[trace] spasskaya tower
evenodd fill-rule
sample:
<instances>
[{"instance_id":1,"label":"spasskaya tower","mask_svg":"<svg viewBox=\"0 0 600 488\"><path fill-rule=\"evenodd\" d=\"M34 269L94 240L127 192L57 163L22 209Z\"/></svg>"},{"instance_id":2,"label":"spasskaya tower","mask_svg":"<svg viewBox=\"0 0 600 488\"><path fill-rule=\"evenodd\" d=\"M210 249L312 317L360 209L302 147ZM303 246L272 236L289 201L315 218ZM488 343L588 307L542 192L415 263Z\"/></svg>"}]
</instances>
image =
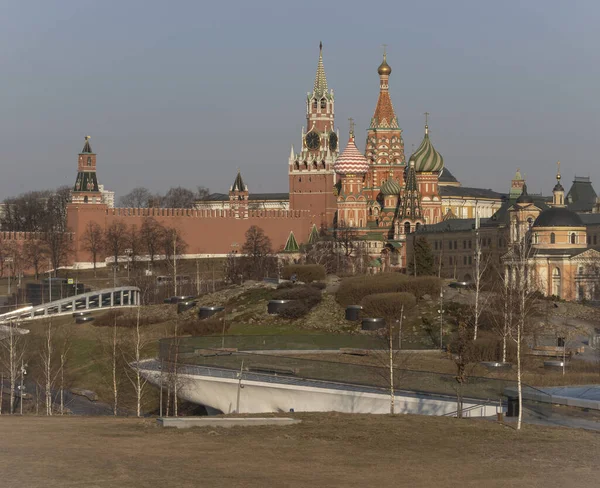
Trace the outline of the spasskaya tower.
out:
<instances>
[{"instance_id":1,"label":"spasskaya tower","mask_svg":"<svg viewBox=\"0 0 600 488\"><path fill-rule=\"evenodd\" d=\"M306 102L306 127L302 128L302 144L300 153L295 153L292 145L289 161L289 186L290 210L310 210L313 223L319 226L323 225L330 227L333 223L336 210L336 198L334 194L335 174L333 167L339 151L339 134L335 131L334 122L334 91L328 88L323 61L322 43L320 49L316 75L312 92L307 93Z\"/></svg>"}]
</instances>

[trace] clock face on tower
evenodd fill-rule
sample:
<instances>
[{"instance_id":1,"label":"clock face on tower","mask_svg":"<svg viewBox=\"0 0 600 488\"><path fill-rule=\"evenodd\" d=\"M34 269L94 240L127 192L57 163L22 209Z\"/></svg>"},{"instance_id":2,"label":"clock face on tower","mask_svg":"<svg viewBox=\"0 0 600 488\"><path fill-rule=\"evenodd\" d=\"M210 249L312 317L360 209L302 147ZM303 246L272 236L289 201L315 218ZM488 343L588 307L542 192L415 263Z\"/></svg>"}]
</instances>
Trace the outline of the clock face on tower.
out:
<instances>
[{"instance_id":1,"label":"clock face on tower","mask_svg":"<svg viewBox=\"0 0 600 488\"><path fill-rule=\"evenodd\" d=\"M314 150L318 148L320 143L320 138L318 133L314 131L310 131L305 137L306 146L310 149Z\"/></svg>"},{"instance_id":2,"label":"clock face on tower","mask_svg":"<svg viewBox=\"0 0 600 488\"><path fill-rule=\"evenodd\" d=\"M335 151L337 149L338 139L337 134L333 132L331 132L329 136L329 147L331 151Z\"/></svg>"}]
</instances>

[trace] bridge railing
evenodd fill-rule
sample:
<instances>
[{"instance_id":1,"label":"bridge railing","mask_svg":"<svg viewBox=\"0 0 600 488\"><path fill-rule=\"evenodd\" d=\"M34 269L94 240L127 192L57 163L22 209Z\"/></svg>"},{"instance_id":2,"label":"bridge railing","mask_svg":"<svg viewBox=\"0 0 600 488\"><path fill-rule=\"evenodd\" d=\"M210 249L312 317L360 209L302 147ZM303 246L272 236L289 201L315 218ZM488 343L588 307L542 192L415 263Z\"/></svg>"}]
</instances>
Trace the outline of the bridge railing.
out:
<instances>
[{"instance_id":1,"label":"bridge railing","mask_svg":"<svg viewBox=\"0 0 600 488\"><path fill-rule=\"evenodd\" d=\"M374 387L390 391L390 372L382 353L381 366L371 366L331 360L311 359L289 356L247 353L225 353L216 351L212 354L203 354L185 353L177 357L179 364L223 368L251 373L261 373L271 376L322 381L350 385ZM455 397L459 394L464 397L492 401L499 401L506 396L505 391L516 388L516 382L509 379L478 377L468 377L463 384L458 383L455 375L424 371L412 370L396 367L393 372L395 390L405 390L419 393L445 395ZM160 359L169 362L174 361L176 357L168 355Z\"/></svg>"},{"instance_id":2,"label":"bridge railing","mask_svg":"<svg viewBox=\"0 0 600 488\"><path fill-rule=\"evenodd\" d=\"M328 350L351 349L380 350L388 347L387 339L381 337L352 334L291 334L287 335L226 335L190 337L174 339L168 338L160 340L161 349L168 350L171 344L177 343L179 351L185 354L204 349L223 348L232 348L242 351L306 350ZM419 348L412 344L409 348L404 349L418 350Z\"/></svg>"}]
</instances>

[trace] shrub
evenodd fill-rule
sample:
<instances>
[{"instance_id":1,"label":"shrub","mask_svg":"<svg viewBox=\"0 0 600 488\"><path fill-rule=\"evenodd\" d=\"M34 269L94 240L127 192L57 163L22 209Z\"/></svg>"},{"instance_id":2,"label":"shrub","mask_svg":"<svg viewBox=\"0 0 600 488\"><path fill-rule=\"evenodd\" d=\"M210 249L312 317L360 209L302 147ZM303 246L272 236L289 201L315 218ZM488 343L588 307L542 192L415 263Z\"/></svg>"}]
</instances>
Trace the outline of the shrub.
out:
<instances>
[{"instance_id":1,"label":"shrub","mask_svg":"<svg viewBox=\"0 0 600 488\"><path fill-rule=\"evenodd\" d=\"M400 292L398 293L382 293L369 295L362 299L361 304L366 314L371 317L380 317L387 318L400 317L403 308L405 312L416 305L416 298L412 293Z\"/></svg>"},{"instance_id":2,"label":"shrub","mask_svg":"<svg viewBox=\"0 0 600 488\"><path fill-rule=\"evenodd\" d=\"M126 312L122 310L112 310L98 317L91 324L98 327L113 327L116 317L116 323L117 327L130 328L136 327L137 323L137 312ZM139 321L140 326L147 326L165 321L165 318L158 315L141 315Z\"/></svg>"},{"instance_id":3,"label":"shrub","mask_svg":"<svg viewBox=\"0 0 600 488\"><path fill-rule=\"evenodd\" d=\"M313 282L309 284L310 287L315 288L319 290L323 290L327 287L326 283L322 282Z\"/></svg>"},{"instance_id":4,"label":"shrub","mask_svg":"<svg viewBox=\"0 0 600 488\"><path fill-rule=\"evenodd\" d=\"M284 288L276 290L273 295L273 299L290 300L294 301L285 306L279 314L281 317L293 319L301 317L305 315L313 308L321 302L322 298L322 292L316 287L312 285L297 285L290 288Z\"/></svg>"},{"instance_id":5,"label":"shrub","mask_svg":"<svg viewBox=\"0 0 600 488\"><path fill-rule=\"evenodd\" d=\"M311 300L317 299L318 303L321 299L321 291L311 286L303 285L299 285L292 288L288 288L284 289L276 290L273 296L274 299L291 300Z\"/></svg>"},{"instance_id":6,"label":"shrub","mask_svg":"<svg viewBox=\"0 0 600 488\"><path fill-rule=\"evenodd\" d=\"M312 306L304 301L294 301L286 304L279 312L279 316L284 318L293 319L301 318L310 312L314 305Z\"/></svg>"},{"instance_id":7,"label":"shrub","mask_svg":"<svg viewBox=\"0 0 600 488\"><path fill-rule=\"evenodd\" d=\"M190 335L194 336L211 335L221 334L223 331L223 316L214 316L204 319L199 319L196 315L184 321L180 326L180 333L183 335ZM228 322L225 322L225 331L227 331L229 327Z\"/></svg>"},{"instance_id":8,"label":"shrub","mask_svg":"<svg viewBox=\"0 0 600 488\"><path fill-rule=\"evenodd\" d=\"M315 264L307 264L303 265L290 265L282 267L282 277L289 280L294 273L299 281L307 283L315 281L324 280L326 277L326 271L323 266Z\"/></svg>"},{"instance_id":9,"label":"shrub","mask_svg":"<svg viewBox=\"0 0 600 488\"><path fill-rule=\"evenodd\" d=\"M357 276L342 280L336 297L338 302L343 306L354 304L359 304L364 297L375 294L384 293L396 293L403 292L412 293L415 297L419 298L426 294L433 296L440 291L441 284L441 280L436 277L427 276L413 277L398 273L384 273L375 275Z\"/></svg>"},{"instance_id":10,"label":"shrub","mask_svg":"<svg viewBox=\"0 0 600 488\"><path fill-rule=\"evenodd\" d=\"M502 361L502 350L503 346L502 339L497 337L482 337L474 341L469 341L465 344L467 348L463 350L463 354L468 358L467 362L474 363L485 361ZM513 341L507 340L507 348L506 361L511 362L516 361L516 345ZM450 343L449 350L454 353L457 353L459 346L459 339L457 335Z\"/></svg>"},{"instance_id":11,"label":"shrub","mask_svg":"<svg viewBox=\"0 0 600 488\"><path fill-rule=\"evenodd\" d=\"M277 290L284 289L292 288L294 285L294 284L288 281L286 281L281 283L277 286Z\"/></svg>"}]
</instances>

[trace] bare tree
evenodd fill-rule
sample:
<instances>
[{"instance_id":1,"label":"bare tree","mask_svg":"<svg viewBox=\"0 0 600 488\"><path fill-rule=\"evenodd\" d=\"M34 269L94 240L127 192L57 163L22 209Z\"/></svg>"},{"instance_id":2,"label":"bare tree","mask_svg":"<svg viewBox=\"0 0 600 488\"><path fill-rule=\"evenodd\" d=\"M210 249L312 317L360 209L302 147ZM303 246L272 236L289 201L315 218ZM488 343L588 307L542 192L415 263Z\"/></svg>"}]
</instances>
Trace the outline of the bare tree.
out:
<instances>
[{"instance_id":1,"label":"bare tree","mask_svg":"<svg viewBox=\"0 0 600 488\"><path fill-rule=\"evenodd\" d=\"M45 230L48 230L56 232L67 232L67 206L71 201L71 188L68 186L61 186L50 194L46 203L48 217L45 223Z\"/></svg>"},{"instance_id":2,"label":"bare tree","mask_svg":"<svg viewBox=\"0 0 600 488\"><path fill-rule=\"evenodd\" d=\"M197 200L207 200L210 194L210 190L206 187L202 186L198 186L196 196Z\"/></svg>"},{"instance_id":3,"label":"bare tree","mask_svg":"<svg viewBox=\"0 0 600 488\"><path fill-rule=\"evenodd\" d=\"M224 264L224 277L227 282L234 284L240 284L240 281L243 280L243 268L242 261L243 257L233 253L229 253Z\"/></svg>"},{"instance_id":4,"label":"bare tree","mask_svg":"<svg viewBox=\"0 0 600 488\"><path fill-rule=\"evenodd\" d=\"M265 274L268 258L273 254L271 241L262 228L253 225L245 232L245 241L242 247L242 252L247 259L249 274L255 279L261 279Z\"/></svg>"},{"instance_id":5,"label":"bare tree","mask_svg":"<svg viewBox=\"0 0 600 488\"><path fill-rule=\"evenodd\" d=\"M136 325L131 336L129 346L126 352L126 363L125 367L126 374L135 392L136 398L136 414L139 418L142 413L142 402L146 384L146 379L142 376L140 363L142 356L149 341L144 335L140 326L140 306L137 307Z\"/></svg>"},{"instance_id":6,"label":"bare tree","mask_svg":"<svg viewBox=\"0 0 600 488\"><path fill-rule=\"evenodd\" d=\"M140 231L136 225L131 225L128 232L127 236L128 254L128 262L127 264L128 268L135 269L136 267L136 263L139 259L142 252L142 244L141 235Z\"/></svg>"},{"instance_id":7,"label":"bare tree","mask_svg":"<svg viewBox=\"0 0 600 488\"><path fill-rule=\"evenodd\" d=\"M180 186L171 188L165 195L162 200L162 207L167 208L193 208L196 200L196 194L192 191L187 189Z\"/></svg>"},{"instance_id":8,"label":"bare tree","mask_svg":"<svg viewBox=\"0 0 600 488\"><path fill-rule=\"evenodd\" d=\"M465 322L460 320L458 326L458 331L457 336L450 346L450 350L453 354L454 361L457 369L456 381L457 407L457 417L462 419L463 413L463 385L467 382L469 373L468 368L477 361L475 347L469 330Z\"/></svg>"},{"instance_id":9,"label":"bare tree","mask_svg":"<svg viewBox=\"0 0 600 488\"><path fill-rule=\"evenodd\" d=\"M28 239L23 246L23 250L24 258L28 265L33 267L35 281L39 278L41 265L43 260L47 254L47 249L42 240L36 238L32 239Z\"/></svg>"},{"instance_id":10,"label":"bare tree","mask_svg":"<svg viewBox=\"0 0 600 488\"><path fill-rule=\"evenodd\" d=\"M153 195L151 191L144 187L136 187L127 194L123 196L119 199L119 203L121 207L138 208L145 208L151 206L150 203L153 197Z\"/></svg>"},{"instance_id":11,"label":"bare tree","mask_svg":"<svg viewBox=\"0 0 600 488\"><path fill-rule=\"evenodd\" d=\"M475 236L474 267L473 273L474 275L474 290L475 294L473 312L473 341L477 340L480 316L487 303L487 297L482 297L482 281L490 260L489 255L482 256L482 244L479 229L476 229Z\"/></svg>"},{"instance_id":12,"label":"bare tree","mask_svg":"<svg viewBox=\"0 0 600 488\"><path fill-rule=\"evenodd\" d=\"M51 231L44 233L45 241L53 268L55 271L68 262L68 258L72 254L73 250L72 236L71 235L61 231Z\"/></svg>"},{"instance_id":13,"label":"bare tree","mask_svg":"<svg viewBox=\"0 0 600 488\"><path fill-rule=\"evenodd\" d=\"M55 353L54 348L54 334L52 322L51 318L45 323L44 340L40 353L40 357L42 364L43 389L46 414L48 416L52 416L52 392L56 374L53 365L53 361Z\"/></svg>"},{"instance_id":14,"label":"bare tree","mask_svg":"<svg viewBox=\"0 0 600 488\"><path fill-rule=\"evenodd\" d=\"M167 264L172 268L173 275L174 296L178 294L177 268L177 262L178 256L184 254L187 247L186 243L183 239L179 230L175 228L165 228L162 241L162 246Z\"/></svg>"},{"instance_id":15,"label":"bare tree","mask_svg":"<svg viewBox=\"0 0 600 488\"><path fill-rule=\"evenodd\" d=\"M119 344L119 340L117 322L117 315L114 313L114 320L112 329L111 352L111 365L112 381L113 403L113 415L118 416L119 381L118 368Z\"/></svg>"},{"instance_id":16,"label":"bare tree","mask_svg":"<svg viewBox=\"0 0 600 488\"><path fill-rule=\"evenodd\" d=\"M21 330L17 327L17 323L11 321L9 324L4 327L4 337L0 342L2 349L2 363L8 374L10 393L10 401L9 412L12 416L14 412L15 399L18 379L23 374L22 367L26 351L26 339Z\"/></svg>"},{"instance_id":17,"label":"bare tree","mask_svg":"<svg viewBox=\"0 0 600 488\"><path fill-rule=\"evenodd\" d=\"M517 430L521 430L523 410L522 379L522 360L525 335L532 327L532 317L535 312L535 302L534 298L536 289L534 278L533 269L530 265L530 259L533 253L529 235L525 235L513 244L510 255L507 260L507 269L509 285L515 295L515 319L513 323L514 327L511 331L511 336L516 343L517 351L517 382L519 413L517 423Z\"/></svg>"},{"instance_id":18,"label":"bare tree","mask_svg":"<svg viewBox=\"0 0 600 488\"><path fill-rule=\"evenodd\" d=\"M140 229L140 238L142 246L148 255L151 263L153 265L157 255L160 253L164 239L165 228L152 217L146 217L143 222Z\"/></svg>"},{"instance_id":19,"label":"bare tree","mask_svg":"<svg viewBox=\"0 0 600 488\"><path fill-rule=\"evenodd\" d=\"M104 234L100 225L95 222L90 221L86 226L83 235L81 236L81 240L84 250L88 251L92 256L93 264L94 276L96 276L96 264L98 260L98 256L105 248Z\"/></svg>"},{"instance_id":20,"label":"bare tree","mask_svg":"<svg viewBox=\"0 0 600 488\"><path fill-rule=\"evenodd\" d=\"M109 225L105 232L104 240L106 247L106 251L110 253L114 260L114 265L118 267L118 262L119 256L123 254L128 244L128 230L126 224L121 221L115 221Z\"/></svg>"}]
</instances>

